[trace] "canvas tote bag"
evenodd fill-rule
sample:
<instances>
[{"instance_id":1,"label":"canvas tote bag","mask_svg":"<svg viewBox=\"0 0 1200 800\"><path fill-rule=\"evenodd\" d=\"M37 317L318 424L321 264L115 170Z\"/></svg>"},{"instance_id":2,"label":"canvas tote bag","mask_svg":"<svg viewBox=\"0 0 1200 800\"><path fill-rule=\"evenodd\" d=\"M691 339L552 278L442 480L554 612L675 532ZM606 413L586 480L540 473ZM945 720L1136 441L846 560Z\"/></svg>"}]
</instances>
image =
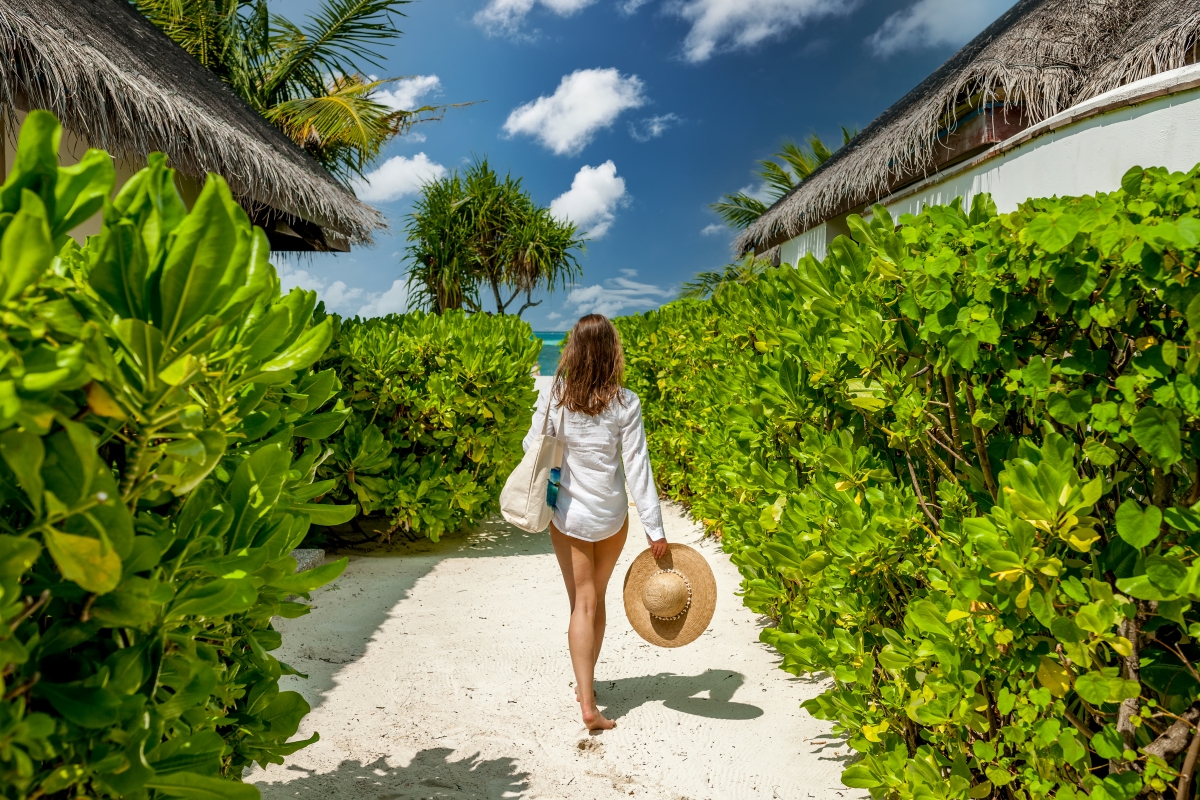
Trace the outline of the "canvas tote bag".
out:
<instances>
[{"instance_id":1,"label":"canvas tote bag","mask_svg":"<svg viewBox=\"0 0 1200 800\"><path fill-rule=\"evenodd\" d=\"M558 483L566 440L547 435L550 410L548 408L541 432L507 480L501 493L500 500L502 516L512 525L527 532L536 533L546 529L551 521L558 492ZM556 430L558 437L562 436L564 411L560 405Z\"/></svg>"}]
</instances>

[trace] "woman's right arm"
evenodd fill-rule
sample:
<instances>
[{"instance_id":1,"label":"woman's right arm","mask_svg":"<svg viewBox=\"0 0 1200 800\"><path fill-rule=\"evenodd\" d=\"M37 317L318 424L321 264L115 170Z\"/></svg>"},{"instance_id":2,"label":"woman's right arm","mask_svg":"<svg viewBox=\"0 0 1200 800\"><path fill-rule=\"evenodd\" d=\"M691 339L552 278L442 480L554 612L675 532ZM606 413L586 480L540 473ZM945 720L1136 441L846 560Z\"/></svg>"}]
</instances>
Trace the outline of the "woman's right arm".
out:
<instances>
[{"instance_id":1,"label":"woman's right arm","mask_svg":"<svg viewBox=\"0 0 1200 800\"><path fill-rule=\"evenodd\" d=\"M542 433L543 427L546 423L546 417L549 411L550 393L539 393L537 405L532 419L530 428L523 440L523 449L526 453L533 444L536 437ZM554 433L548 427L546 433Z\"/></svg>"}]
</instances>

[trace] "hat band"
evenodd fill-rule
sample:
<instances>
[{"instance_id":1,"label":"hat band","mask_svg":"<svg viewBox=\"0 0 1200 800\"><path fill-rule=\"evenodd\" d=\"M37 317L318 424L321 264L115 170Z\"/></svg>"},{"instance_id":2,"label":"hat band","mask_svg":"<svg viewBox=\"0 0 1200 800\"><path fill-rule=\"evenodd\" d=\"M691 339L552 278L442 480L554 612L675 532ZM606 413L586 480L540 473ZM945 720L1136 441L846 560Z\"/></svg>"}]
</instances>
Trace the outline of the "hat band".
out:
<instances>
[{"instance_id":1,"label":"hat band","mask_svg":"<svg viewBox=\"0 0 1200 800\"><path fill-rule=\"evenodd\" d=\"M656 574L667 573L672 573L678 575L684 582L687 589L687 600L682 610L674 616L668 617L660 617L646 610L651 616L662 621L672 621L684 616L690 607L692 600L692 591L691 584L683 573L673 569L659 569Z\"/></svg>"}]
</instances>

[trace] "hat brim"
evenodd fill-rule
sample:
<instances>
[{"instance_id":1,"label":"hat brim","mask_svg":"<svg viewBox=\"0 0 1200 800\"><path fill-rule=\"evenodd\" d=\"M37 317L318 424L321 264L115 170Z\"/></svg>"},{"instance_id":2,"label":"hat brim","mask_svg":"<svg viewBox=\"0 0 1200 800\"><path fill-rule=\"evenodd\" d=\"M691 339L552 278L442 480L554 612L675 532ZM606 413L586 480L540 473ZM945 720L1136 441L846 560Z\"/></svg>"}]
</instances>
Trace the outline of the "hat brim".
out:
<instances>
[{"instance_id":1,"label":"hat brim","mask_svg":"<svg viewBox=\"0 0 1200 800\"><path fill-rule=\"evenodd\" d=\"M635 558L625 576L623 595L625 610L631 626L642 638L654 645L671 648L683 646L697 639L708 627L715 611L716 595L715 577L704 556L687 545L672 543L663 558L656 562L651 550L647 549ZM652 616L642 603L643 592L646 582L660 570L673 569L684 575L691 588L691 602L686 611L677 619L665 620Z\"/></svg>"}]
</instances>

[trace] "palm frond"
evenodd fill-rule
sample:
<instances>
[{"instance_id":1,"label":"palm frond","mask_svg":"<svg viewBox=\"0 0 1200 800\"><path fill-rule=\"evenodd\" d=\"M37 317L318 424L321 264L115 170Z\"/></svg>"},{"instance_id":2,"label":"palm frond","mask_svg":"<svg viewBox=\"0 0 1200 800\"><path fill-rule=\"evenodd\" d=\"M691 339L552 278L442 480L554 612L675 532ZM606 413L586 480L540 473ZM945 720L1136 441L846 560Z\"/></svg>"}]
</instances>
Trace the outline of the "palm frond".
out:
<instances>
[{"instance_id":1,"label":"palm frond","mask_svg":"<svg viewBox=\"0 0 1200 800\"><path fill-rule=\"evenodd\" d=\"M363 63L379 67L382 60L380 46L399 37L402 33L395 25L394 15L403 15L398 9L412 0L325 0L319 11L308 17L309 24L303 28L278 14L272 17L272 38L276 40L279 54L271 71L266 88L271 93L279 91L289 83L303 83L311 88L314 80L323 76L361 72Z\"/></svg>"},{"instance_id":2,"label":"palm frond","mask_svg":"<svg viewBox=\"0 0 1200 800\"><path fill-rule=\"evenodd\" d=\"M768 259L757 257L753 254L749 254L739 262L728 264L720 271L708 271L699 273L690 281L683 283L679 297L690 299L705 299L716 296L727 286L734 284L748 284L772 266Z\"/></svg>"},{"instance_id":3,"label":"palm frond","mask_svg":"<svg viewBox=\"0 0 1200 800\"><path fill-rule=\"evenodd\" d=\"M722 200L708 206L717 213L727 225L739 230L743 230L748 227L764 213L768 207L765 203L742 192L724 195Z\"/></svg>"}]
</instances>

